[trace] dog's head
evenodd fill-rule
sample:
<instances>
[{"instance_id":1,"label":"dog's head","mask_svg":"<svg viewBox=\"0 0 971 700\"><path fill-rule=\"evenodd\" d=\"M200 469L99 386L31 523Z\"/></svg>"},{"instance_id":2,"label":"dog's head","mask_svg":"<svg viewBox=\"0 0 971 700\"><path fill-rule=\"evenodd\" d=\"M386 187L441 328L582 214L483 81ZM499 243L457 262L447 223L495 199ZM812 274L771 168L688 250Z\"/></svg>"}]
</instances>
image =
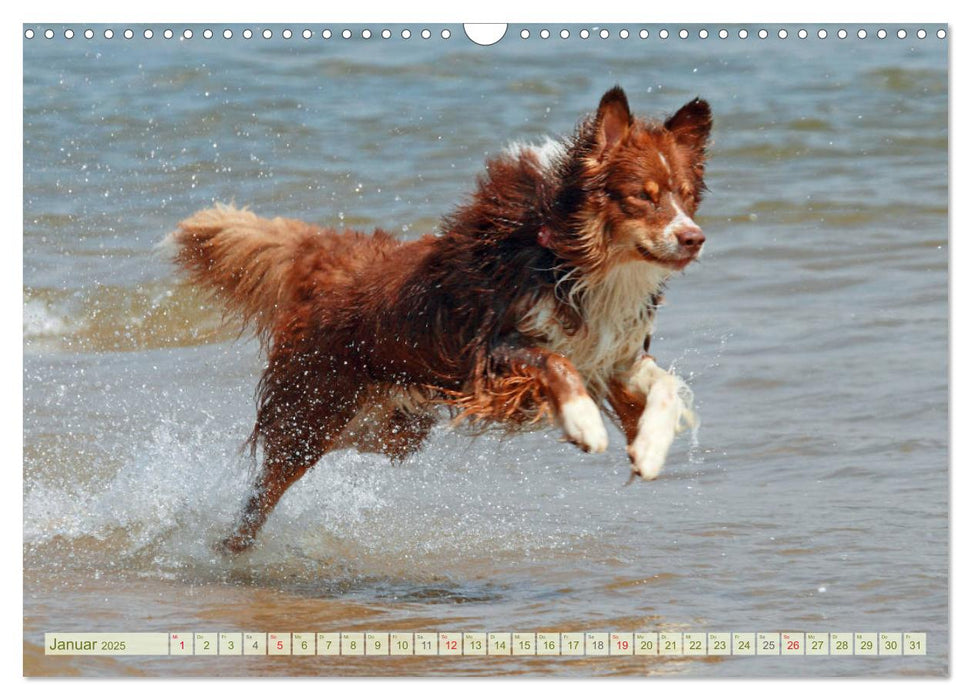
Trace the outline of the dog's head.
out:
<instances>
[{"instance_id":1,"label":"dog's head","mask_svg":"<svg viewBox=\"0 0 971 700\"><path fill-rule=\"evenodd\" d=\"M712 124L711 112L708 103L698 98L687 103L663 123L640 120L632 116L625 93L619 86L603 94L596 114L581 125L571 153L565 197L572 200L570 216L576 236L574 253L582 253L583 267L603 268L617 262L639 260L670 270L681 270L699 256L706 237L693 219L705 188L703 179L706 147Z\"/></svg>"}]
</instances>

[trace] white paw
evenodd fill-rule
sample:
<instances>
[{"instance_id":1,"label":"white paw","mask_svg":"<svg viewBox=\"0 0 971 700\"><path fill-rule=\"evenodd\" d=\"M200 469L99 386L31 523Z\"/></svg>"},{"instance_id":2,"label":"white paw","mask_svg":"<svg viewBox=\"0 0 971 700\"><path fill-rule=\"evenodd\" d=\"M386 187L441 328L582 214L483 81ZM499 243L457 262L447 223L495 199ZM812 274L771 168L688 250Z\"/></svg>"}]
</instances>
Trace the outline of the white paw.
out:
<instances>
[{"instance_id":1,"label":"white paw","mask_svg":"<svg viewBox=\"0 0 971 700\"><path fill-rule=\"evenodd\" d=\"M650 444L648 440L637 439L627 449L631 462L632 471L646 480L653 480L660 474L665 462L667 450L662 447Z\"/></svg>"},{"instance_id":2,"label":"white paw","mask_svg":"<svg viewBox=\"0 0 971 700\"><path fill-rule=\"evenodd\" d=\"M599 409L592 399L587 396L583 396L578 398L572 399L563 404L560 417L562 427L567 438L587 452L598 453L604 452L607 447L607 433Z\"/></svg>"}]
</instances>

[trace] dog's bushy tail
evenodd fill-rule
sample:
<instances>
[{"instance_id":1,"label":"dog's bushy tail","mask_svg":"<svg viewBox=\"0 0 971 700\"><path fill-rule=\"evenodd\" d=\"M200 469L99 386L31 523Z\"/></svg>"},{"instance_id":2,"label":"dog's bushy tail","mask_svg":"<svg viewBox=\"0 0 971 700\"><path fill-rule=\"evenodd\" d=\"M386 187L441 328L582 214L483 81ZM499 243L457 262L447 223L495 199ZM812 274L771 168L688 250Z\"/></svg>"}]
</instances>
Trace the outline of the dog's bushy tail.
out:
<instances>
[{"instance_id":1,"label":"dog's bushy tail","mask_svg":"<svg viewBox=\"0 0 971 700\"><path fill-rule=\"evenodd\" d=\"M176 263L188 273L191 282L210 290L259 335L265 338L271 331L278 316L293 303L301 292L301 286L295 274L299 262L308 251L318 248L319 229L301 222L282 218L264 219L245 209L218 204L212 208L200 211L180 223L177 230L169 234L163 242L163 247L170 251Z\"/></svg>"}]
</instances>

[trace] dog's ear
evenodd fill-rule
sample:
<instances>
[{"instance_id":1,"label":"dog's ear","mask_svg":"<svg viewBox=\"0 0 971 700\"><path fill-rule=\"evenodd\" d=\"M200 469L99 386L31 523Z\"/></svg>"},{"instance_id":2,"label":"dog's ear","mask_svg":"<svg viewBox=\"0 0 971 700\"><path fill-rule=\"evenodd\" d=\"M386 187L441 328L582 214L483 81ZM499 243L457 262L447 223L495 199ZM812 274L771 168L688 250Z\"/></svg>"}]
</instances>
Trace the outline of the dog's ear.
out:
<instances>
[{"instance_id":1,"label":"dog's ear","mask_svg":"<svg viewBox=\"0 0 971 700\"><path fill-rule=\"evenodd\" d=\"M595 154L600 159L625 137L632 123L632 119L627 98L624 92L619 86L615 87L605 93L601 99L595 119L595 146Z\"/></svg>"},{"instance_id":2,"label":"dog's ear","mask_svg":"<svg viewBox=\"0 0 971 700\"><path fill-rule=\"evenodd\" d=\"M708 141L712 125L712 116L709 104L704 99L696 98L680 108L675 114L665 121L664 125L674 136L677 142L699 153L703 153Z\"/></svg>"}]
</instances>

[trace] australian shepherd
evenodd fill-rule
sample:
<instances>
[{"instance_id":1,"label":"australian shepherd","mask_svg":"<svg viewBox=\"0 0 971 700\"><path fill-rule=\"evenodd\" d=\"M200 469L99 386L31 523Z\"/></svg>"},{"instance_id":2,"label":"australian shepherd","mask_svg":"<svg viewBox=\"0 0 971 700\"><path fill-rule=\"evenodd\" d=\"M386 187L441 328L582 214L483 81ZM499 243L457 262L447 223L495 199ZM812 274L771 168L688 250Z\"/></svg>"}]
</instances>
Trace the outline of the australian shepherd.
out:
<instances>
[{"instance_id":1,"label":"australian shepherd","mask_svg":"<svg viewBox=\"0 0 971 700\"><path fill-rule=\"evenodd\" d=\"M254 453L262 446L263 464L233 533L221 543L231 553L248 548L283 493L328 451L351 447L400 460L421 447L444 405L456 420L517 430L553 421L569 441L588 452L604 452L608 438L601 411L605 408L626 435L633 474L651 480L659 474L675 434L693 421L689 393L680 378L661 368L647 352L666 280L699 257L706 237L693 219L702 197L706 146L713 121L708 103L695 98L662 123L633 117L624 91L617 86L604 94L595 113L582 120L571 137L538 145L515 145L488 161L471 199L443 219L439 233L404 242L379 229L371 234L330 229L284 218L264 219L247 210L218 205L185 219L169 237L176 261L194 283L207 288L259 335L268 360L259 384L257 420L249 441Z\"/></svg>"}]
</instances>

